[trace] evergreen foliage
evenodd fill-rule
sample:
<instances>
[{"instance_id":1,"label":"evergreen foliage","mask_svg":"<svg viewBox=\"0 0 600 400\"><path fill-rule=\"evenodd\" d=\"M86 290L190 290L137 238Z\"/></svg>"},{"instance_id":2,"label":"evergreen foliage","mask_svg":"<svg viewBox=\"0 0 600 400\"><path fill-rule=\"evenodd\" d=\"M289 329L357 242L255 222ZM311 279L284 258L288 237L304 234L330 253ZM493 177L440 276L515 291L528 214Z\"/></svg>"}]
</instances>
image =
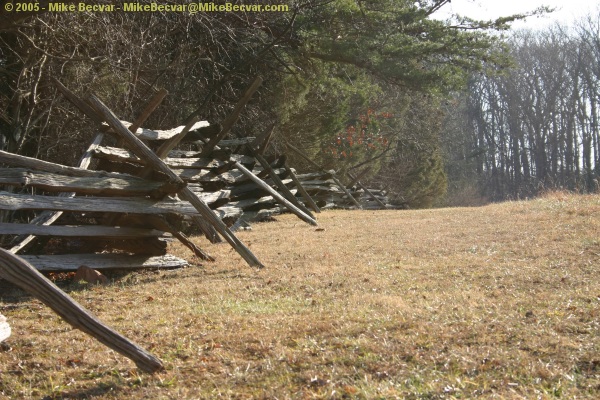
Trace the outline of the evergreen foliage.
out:
<instances>
[{"instance_id":1,"label":"evergreen foliage","mask_svg":"<svg viewBox=\"0 0 600 400\"><path fill-rule=\"evenodd\" d=\"M276 121L275 151L283 151L286 140L303 149L320 164L343 173L361 165L372 165L371 183L381 182L381 175L394 168L402 171L402 183L392 185L399 198L401 189L421 186L435 198L446 184L439 157L439 126L433 128L428 118L413 121L415 103L422 107L419 118L437 114L438 101L423 101L423 92L436 99L463 86L469 72L505 67L510 63L499 36L493 33L507 30L509 22L524 15L501 18L495 21L475 21L463 18L446 21L433 20L430 15L450 0L309 0L291 4L288 13L135 13L35 13L19 15L15 20L0 17L0 148L48 160L74 161L95 131L55 90L51 78L55 76L75 92L94 91L124 119L133 120L157 88L167 88L171 94L147 124L160 129L182 123L194 113L211 122L220 122L254 76L260 74L266 81L233 129L244 135L256 135ZM302 161L292 158L293 165L303 170ZM405 146L407 139L417 147Z\"/></svg>"}]
</instances>

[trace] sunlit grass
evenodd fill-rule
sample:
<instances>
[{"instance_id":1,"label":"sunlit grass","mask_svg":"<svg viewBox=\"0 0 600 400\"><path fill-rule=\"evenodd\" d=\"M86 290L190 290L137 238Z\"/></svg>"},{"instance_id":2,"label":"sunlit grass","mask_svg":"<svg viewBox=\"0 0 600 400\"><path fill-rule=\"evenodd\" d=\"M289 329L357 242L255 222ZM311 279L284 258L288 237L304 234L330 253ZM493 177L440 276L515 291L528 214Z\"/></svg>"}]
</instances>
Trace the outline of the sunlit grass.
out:
<instances>
[{"instance_id":1,"label":"sunlit grass","mask_svg":"<svg viewBox=\"0 0 600 400\"><path fill-rule=\"evenodd\" d=\"M210 245L202 238L197 239L218 261L177 271L130 273L106 287L67 286L67 291L102 320L163 359L167 371L153 376L139 374L132 363L67 325L33 298L24 298L21 302L5 301L0 310L10 320L14 333L0 354L0 397L27 398L284 398L597 398L600 394L600 275L600 197L552 193L538 200L506 203L477 208L458 208L412 211L330 211L318 215L321 231L289 215L278 217L277 222L257 224L238 235L268 267L260 271L251 270L228 245ZM199 264L183 246L175 244L170 251Z\"/></svg>"}]
</instances>

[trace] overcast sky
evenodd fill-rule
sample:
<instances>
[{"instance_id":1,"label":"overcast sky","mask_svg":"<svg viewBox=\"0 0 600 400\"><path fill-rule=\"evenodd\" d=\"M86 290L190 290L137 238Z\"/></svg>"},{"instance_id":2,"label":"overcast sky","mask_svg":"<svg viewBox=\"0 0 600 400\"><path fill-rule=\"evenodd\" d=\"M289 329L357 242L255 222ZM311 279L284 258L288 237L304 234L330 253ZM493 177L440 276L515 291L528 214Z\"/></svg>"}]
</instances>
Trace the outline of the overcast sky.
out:
<instances>
[{"instance_id":1,"label":"overcast sky","mask_svg":"<svg viewBox=\"0 0 600 400\"><path fill-rule=\"evenodd\" d=\"M540 29L552 24L556 21L570 25L575 19L579 19L591 12L596 15L599 9L600 2L593 0L452 0L452 2L441 9L436 15L443 19L447 14L454 13L478 19L491 19L501 16L530 11L540 6L545 5L558 9L553 13L541 18L531 17L520 23L514 23L513 28L523 28Z\"/></svg>"}]
</instances>

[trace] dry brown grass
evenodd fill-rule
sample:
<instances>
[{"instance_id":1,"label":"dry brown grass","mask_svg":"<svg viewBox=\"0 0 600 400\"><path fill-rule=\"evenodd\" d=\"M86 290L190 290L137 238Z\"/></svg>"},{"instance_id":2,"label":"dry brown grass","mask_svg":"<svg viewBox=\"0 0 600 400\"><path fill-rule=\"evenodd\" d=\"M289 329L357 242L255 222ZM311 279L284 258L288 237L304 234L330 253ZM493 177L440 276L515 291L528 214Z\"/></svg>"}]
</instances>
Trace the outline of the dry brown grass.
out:
<instances>
[{"instance_id":1,"label":"dry brown grass","mask_svg":"<svg viewBox=\"0 0 600 400\"><path fill-rule=\"evenodd\" d=\"M72 284L64 289L105 322L152 351L166 363L166 371L154 376L139 374L132 363L83 334L70 328L37 300L4 293L0 309L13 325L13 335L0 354L0 398L141 398L162 399L197 398L303 398L412 399L470 398L600 398L600 197L555 193L534 201L497 204L478 208L459 208L416 211L331 211L318 215L322 232L288 215L279 217L277 222L257 224L251 232L241 232L239 236L268 267L261 271L250 270L228 245L206 247L219 261L178 271L130 273L106 288ZM173 251L192 258L181 246L173 246Z\"/></svg>"}]
</instances>

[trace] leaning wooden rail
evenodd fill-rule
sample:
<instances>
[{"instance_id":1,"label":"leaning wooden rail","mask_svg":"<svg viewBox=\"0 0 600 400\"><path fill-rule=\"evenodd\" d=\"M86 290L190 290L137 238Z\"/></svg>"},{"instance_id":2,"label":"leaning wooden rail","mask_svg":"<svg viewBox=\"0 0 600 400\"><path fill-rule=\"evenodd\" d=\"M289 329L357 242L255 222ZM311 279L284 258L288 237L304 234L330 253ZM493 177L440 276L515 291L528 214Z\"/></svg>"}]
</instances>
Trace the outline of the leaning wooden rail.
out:
<instances>
[{"instance_id":1,"label":"leaning wooden rail","mask_svg":"<svg viewBox=\"0 0 600 400\"><path fill-rule=\"evenodd\" d=\"M157 358L123 336L105 325L40 273L31 265L21 258L5 250L0 248L0 277L18 286L40 300L54 311L72 326L92 336L110 348L134 361L139 368L145 372L153 373L164 369L162 362Z\"/></svg>"},{"instance_id":2,"label":"leaning wooden rail","mask_svg":"<svg viewBox=\"0 0 600 400\"><path fill-rule=\"evenodd\" d=\"M335 174L335 170L331 174L331 178L336 184L346 195L350 201L354 203L354 204L358 209L362 209L362 206L360 204L349 191L339 180ZM319 170L323 172L330 172L327 171L312 160L305 154L299 149L287 142L285 142L286 147L293 151Z\"/></svg>"},{"instance_id":3,"label":"leaning wooden rail","mask_svg":"<svg viewBox=\"0 0 600 400\"><path fill-rule=\"evenodd\" d=\"M134 154L156 170L165 174L169 181L178 184L183 184L184 187L178 192L179 197L188 202L197 210L199 214L215 228L219 234L227 240L230 244L250 266L260 268L264 267L258 259L230 230L214 212L193 192L186 186L179 176L174 173L164 162L164 161L153 152L137 137L130 132L118 119L111 110L94 95L88 95L86 100L98 114L102 116L113 130L124 139L130 149Z\"/></svg>"}]
</instances>

